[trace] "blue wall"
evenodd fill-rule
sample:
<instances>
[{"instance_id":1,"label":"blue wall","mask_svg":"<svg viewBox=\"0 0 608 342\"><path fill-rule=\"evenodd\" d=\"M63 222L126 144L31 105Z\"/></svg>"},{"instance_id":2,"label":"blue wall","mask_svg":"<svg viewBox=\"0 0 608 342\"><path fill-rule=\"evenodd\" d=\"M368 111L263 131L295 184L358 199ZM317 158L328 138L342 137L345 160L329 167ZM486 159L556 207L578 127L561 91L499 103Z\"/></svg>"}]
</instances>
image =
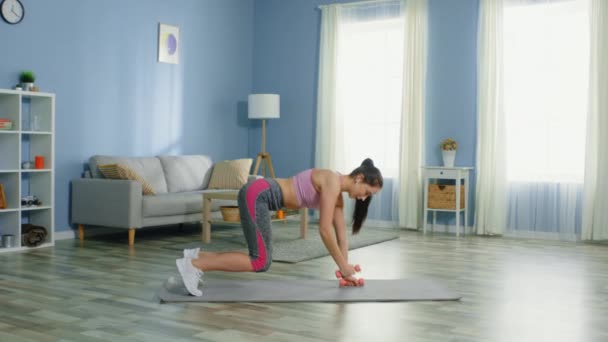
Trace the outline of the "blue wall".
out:
<instances>
[{"instance_id":1,"label":"blue wall","mask_svg":"<svg viewBox=\"0 0 608 342\"><path fill-rule=\"evenodd\" d=\"M249 93L271 92L281 94L281 119L269 121L267 127L267 148L272 154L277 177L286 177L314 165L314 153L320 18L319 5L346 1L308 0L287 1L281 0L133 0L127 1L29 0L24 2L26 13L24 22L13 26L0 21L0 39L2 46L0 69L0 88L13 88L22 69L33 69L38 77L36 84L44 91L56 93L56 231L69 230L69 181L80 176L87 159L94 154L144 155L205 153L217 160L256 155L260 151L261 123L247 120L246 100ZM427 94L426 160L429 165L439 165L441 160L437 144L444 136L453 136L460 144L456 165L474 165L475 148L476 56L476 33L478 0L429 0L429 74ZM157 63L158 22L180 26L181 50L180 65Z\"/></svg>"},{"instance_id":2,"label":"blue wall","mask_svg":"<svg viewBox=\"0 0 608 342\"><path fill-rule=\"evenodd\" d=\"M475 166L476 159L477 71L477 44L478 0L428 0L429 19L428 63L425 135L426 165L443 165L439 144L441 140L447 137L453 137L459 144L455 161L456 166ZM474 224L475 190L475 169L469 178L469 225ZM453 214L438 212L437 219L440 223L456 224Z\"/></svg>"},{"instance_id":3,"label":"blue wall","mask_svg":"<svg viewBox=\"0 0 608 342\"><path fill-rule=\"evenodd\" d=\"M245 103L252 86L253 18L254 0L115 0L93 1L69 0L23 0L26 14L22 23L11 26L0 20L0 40L2 47L0 58L0 88L11 88L17 83L20 70L29 69L35 71L40 91L56 93L55 177L56 231L69 230L69 184L71 179L80 177L84 164L92 154L129 155L188 154L209 154L215 160L242 157L248 153L248 124ZM179 65L157 63L158 22L180 26L181 53Z\"/></svg>"},{"instance_id":4,"label":"blue wall","mask_svg":"<svg viewBox=\"0 0 608 342\"><path fill-rule=\"evenodd\" d=\"M267 127L267 150L273 155L273 165L278 176L291 176L297 171L314 166L317 84L319 51L320 13L318 5L350 1L299 0L295 1L269 0L256 0L253 71L253 92L268 92L281 94L281 117L277 120L269 120ZM476 142L476 61L478 0L429 0L429 42L426 127L426 164L431 165L442 165L439 143L444 137L454 137L460 143L456 159L456 166L474 166ZM257 126L250 133L249 155L254 155L259 151L261 134ZM471 214L474 203L474 173L471 182Z\"/></svg>"}]
</instances>

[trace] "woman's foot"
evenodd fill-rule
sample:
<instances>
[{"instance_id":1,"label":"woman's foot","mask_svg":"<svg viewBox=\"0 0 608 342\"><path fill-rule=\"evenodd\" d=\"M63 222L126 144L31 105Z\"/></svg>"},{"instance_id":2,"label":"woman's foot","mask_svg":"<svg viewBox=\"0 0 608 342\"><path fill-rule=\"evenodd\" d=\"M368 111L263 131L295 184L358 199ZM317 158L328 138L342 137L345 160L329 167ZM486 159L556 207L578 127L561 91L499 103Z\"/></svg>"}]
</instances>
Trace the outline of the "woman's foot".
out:
<instances>
[{"instance_id":1,"label":"woman's foot","mask_svg":"<svg viewBox=\"0 0 608 342\"><path fill-rule=\"evenodd\" d=\"M195 296L202 296L202 291L198 289L198 283L204 273L192 265L192 258L182 258L176 260L176 265L181 276L184 284L189 293Z\"/></svg>"}]
</instances>

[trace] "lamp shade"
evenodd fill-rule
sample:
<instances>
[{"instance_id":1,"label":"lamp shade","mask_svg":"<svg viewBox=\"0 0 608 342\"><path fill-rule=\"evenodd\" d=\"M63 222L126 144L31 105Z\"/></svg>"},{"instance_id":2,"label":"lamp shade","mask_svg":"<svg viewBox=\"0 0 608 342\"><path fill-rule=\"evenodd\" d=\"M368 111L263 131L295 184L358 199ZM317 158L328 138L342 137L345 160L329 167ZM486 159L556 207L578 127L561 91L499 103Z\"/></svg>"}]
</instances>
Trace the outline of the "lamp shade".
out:
<instances>
[{"instance_id":1,"label":"lamp shade","mask_svg":"<svg viewBox=\"0 0 608 342\"><path fill-rule=\"evenodd\" d=\"M248 119L272 119L280 117L280 99L279 95L275 94L250 94L248 98Z\"/></svg>"}]
</instances>

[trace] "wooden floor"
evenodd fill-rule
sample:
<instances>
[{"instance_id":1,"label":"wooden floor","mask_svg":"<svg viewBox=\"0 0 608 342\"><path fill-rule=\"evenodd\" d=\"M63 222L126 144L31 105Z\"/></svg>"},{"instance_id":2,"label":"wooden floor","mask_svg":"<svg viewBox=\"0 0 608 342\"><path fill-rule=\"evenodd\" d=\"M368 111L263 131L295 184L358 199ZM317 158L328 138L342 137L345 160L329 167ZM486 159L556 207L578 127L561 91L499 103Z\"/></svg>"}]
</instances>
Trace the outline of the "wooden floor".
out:
<instances>
[{"instance_id":1,"label":"wooden floor","mask_svg":"<svg viewBox=\"0 0 608 342\"><path fill-rule=\"evenodd\" d=\"M400 239L351 251L351 262L362 264L364 278L434 277L463 295L461 302L432 302L341 304L314 303L292 304L160 304L155 294L164 279L176 273L174 261L180 253L163 247L199 239L200 235L193 225L180 232L163 228L137 232L135 248L128 249L126 231L117 235L89 238L82 244L76 240L58 241L55 247L0 255L0 341L190 341L484 341L608 341L608 246L564 242L442 235L403 231ZM335 267L330 257L294 264L275 263L266 274L207 274L206 277L222 277L244 282L250 279L332 278Z\"/></svg>"}]
</instances>

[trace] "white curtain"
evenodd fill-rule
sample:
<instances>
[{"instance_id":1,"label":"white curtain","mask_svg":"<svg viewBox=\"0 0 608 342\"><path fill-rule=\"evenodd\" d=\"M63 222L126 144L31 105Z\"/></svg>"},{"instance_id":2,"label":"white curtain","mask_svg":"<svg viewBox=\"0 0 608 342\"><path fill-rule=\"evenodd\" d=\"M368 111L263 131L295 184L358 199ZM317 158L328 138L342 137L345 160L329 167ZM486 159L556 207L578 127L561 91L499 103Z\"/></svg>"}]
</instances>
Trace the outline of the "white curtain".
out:
<instances>
[{"instance_id":1,"label":"white curtain","mask_svg":"<svg viewBox=\"0 0 608 342\"><path fill-rule=\"evenodd\" d=\"M479 12L478 45L478 78L477 131L476 195L475 218L476 232L481 235L499 235L503 233L506 221L506 198L505 149L503 89L502 38L502 20L503 0L481 0Z\"/></svg>"},{"instance_id":2,"label":"white curtain","mask_svg":"<svg viewBox=\"0 0 608 342\"><path fill-rule=\"evenodd\" d=\"M565 240L575 240L580 232L584 170L586 116L588 104L589 46L589 17L587 0L545 0L541 2L525 0L507 0L504 12L504 28L505 102L507 142L508 216L507 226L510 234L516 235L549 237Z\"/></svg>"},{"instance_id":3,"label":"white curtain","mask_svg":"<svg viewBox=\"0 0 608 342\"><path fill-rule=\"evenodd\" d=\"M428 25L427 0L408 0L405 4L404 64L403 71L403 102L401 115L400 154L399 175L394 185L398 190L395 194L399 197L393 200L394 213L398 213L398 222L400 227L417 228L421 227L422 193L422 186L421 169L424 152L423 146L424 136L423 122L425 110L427 58Z\"/></svg>"},{"instance_id":4,"label":"white curtain","mask_svg":"<svg viewBox=\"0 0 608 342\"><path fill-rule=\"evenodd\" d=\"M364 158L371 157L384 174L385 180L384 188L373 200L368 213L368 221L397 222L398 218L414 228L419 220L420 196L420 168L422 133L421 125L424 108L424 80L426 68L426 0L393 0L339 4L322 6L320 65L318 92L317 127L315 166L334 169L347 174L360 164ZM345 213L346 217L352 216L353 201L346 201ZM407 29L404 25L406 12L408 18ZM404 176L408 177L402 182L398 181ZM410 209L404 209L403 205L408 205Z\"/></svg>"},{"instance_id":5,"label":"white curtain","mask_svg":"<svg viewBox=\"0 0 608 342\"><path fill-rule=\"evenodd\" d=\"M605 178L608 173L608 155L606 147L608 143L608 95L608 2L604 0L591 0L591 53L589 110L587 124L586 159L582 226L581 239L586 240L608 240L608 183Z\"/></svg>"},{"instance_id":6,"label":"white curtain","mask_svg":"<svg viewBox=\"0 0 608 342\"><path fill-rule=\"evenodd\" d=\"M502 234L506 226L508 235L536 236L565 239L575 239L581 225L582 198L585 146L585 132L588 90L589 40L587 0L510 0L496 1L482 0L480 4L479 41L480 54L479 59L478 156L476 225L479 234Z\"/></svg>"},{"instance_id":7,"label":"white curtain","mask_svg":"<svg viewBox=\"0 0 608 342\"><path fill-rule=\"evenodd\" d=\"M319 77L317 95L317 118L316 133L315 168L335 169L340 163L337 159L342 155L334 148L326 148L326 147L336 146L339 141L342 141L342 125L338 124L338 118L334 114L336 110L335 98L336 90L336 73L337 53L336 45L337 39L338 11L336 6L322 6L319 67Z\"/></svg>"}]
</instances>

